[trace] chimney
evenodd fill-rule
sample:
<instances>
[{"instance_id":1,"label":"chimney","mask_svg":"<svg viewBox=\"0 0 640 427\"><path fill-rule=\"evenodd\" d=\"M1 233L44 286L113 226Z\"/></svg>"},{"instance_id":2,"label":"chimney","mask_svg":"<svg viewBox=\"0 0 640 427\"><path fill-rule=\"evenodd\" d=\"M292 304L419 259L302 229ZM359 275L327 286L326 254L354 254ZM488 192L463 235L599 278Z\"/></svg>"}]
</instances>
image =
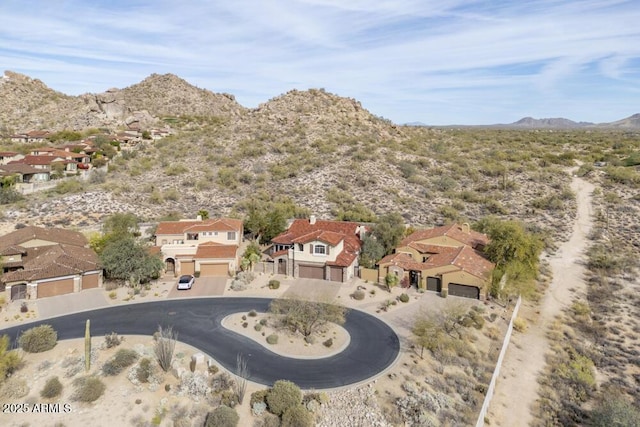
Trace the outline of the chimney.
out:
<instances>
[{"instance_id":1,"label":"chimney","mask_svg":"<svg viewBox=\"0 0 640 427\"><path fill-rule=\"evenodd\" d=\"M469 223L463 223L462 226L462 231L467 234L470 234L470 227Z\"/></svg>"},{"instance_id":2,"label":"chimney","mask_svg":"<svg viewBox=\"0 0 640 427\"><path fill-rule=\"evenodd\" d=\"M309 221L310 225L314 225L316 222L316 216L314 215L310 215Z\"/></svg>"}]
</instances>

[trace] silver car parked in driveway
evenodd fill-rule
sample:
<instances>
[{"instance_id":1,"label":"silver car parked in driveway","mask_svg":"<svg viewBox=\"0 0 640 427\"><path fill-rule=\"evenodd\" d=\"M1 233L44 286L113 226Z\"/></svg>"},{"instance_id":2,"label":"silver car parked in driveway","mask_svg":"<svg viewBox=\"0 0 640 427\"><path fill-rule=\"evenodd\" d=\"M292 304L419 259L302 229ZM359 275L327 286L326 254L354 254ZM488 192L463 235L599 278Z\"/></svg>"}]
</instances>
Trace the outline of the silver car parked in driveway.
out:
<instances>
[{"instance_id":1,"label":"silver car parked in driveway","mask_svg":"<svg viewBox=\"0 0 640 427\"><path fill-rule=\"evenodd\" d=\"M196 278L192 275L181 275L178 281L177 288L179 290L187 290L191 289L193 284Z\"/></svg>"}]
</instances>

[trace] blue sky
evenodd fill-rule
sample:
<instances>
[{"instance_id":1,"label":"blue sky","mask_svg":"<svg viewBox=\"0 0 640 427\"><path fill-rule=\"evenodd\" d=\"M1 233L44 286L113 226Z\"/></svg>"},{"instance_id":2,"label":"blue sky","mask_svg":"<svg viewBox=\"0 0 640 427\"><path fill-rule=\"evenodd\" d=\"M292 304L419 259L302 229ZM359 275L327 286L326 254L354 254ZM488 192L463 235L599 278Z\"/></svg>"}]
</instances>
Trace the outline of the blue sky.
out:
<instances>
[{"instance_id":1,"label":"blue sky","mask_svg":"<svg viewBox=\"0 0 640 427\"><path fill-rule=\"evenodd\" d=\"M400 0L193 0L98 0L1 0L0 5L0 67L40 79L51 88L71 95L129 86L154 73L174 73L193 84L217 92L231 92L243 106L254 107L292 89L323 88L338 95L355 98L373 113L400 123L419 121L430 125L511 123L525 116L569 118L576 121L609 122L640 112L640 3L636 0L524 1Z\"/></svg>"}]
</instances>

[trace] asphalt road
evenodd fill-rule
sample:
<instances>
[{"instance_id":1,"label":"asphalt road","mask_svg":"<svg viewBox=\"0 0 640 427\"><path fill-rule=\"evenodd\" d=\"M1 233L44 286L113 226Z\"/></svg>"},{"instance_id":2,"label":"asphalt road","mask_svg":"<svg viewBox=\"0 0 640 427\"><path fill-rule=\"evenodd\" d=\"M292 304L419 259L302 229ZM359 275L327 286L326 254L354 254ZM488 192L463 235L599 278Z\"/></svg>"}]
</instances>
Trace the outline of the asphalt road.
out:
<instances>
[{"instance_id":1,"label":"asphalt road","mask_svg":"<svg viewBox=\"0 0 640 427\"><path fill-rule=\"evenodd\" d=\"M91 319L91 333L93 337L99 337L111 332L116 332L121 335L152 335L160 325L171 326L178 334L178 340L195 347L212 357L221 365L232 372L236 371L236 356L240 353L245 357L248 363L250 381L270 386L277 380L288 379L304 389L325 389L345 386L360 382L374 376L388 367L396 360L400 348L398 336L387 324L373 316L356 310L349 310L344 327L352 337L348 347L334 356L318 359L298 359L283 357L272 352L254 341L221 326L221 320L229 314L252 310L266 312L271 299L259 298L228 298L224 297L164 301L111 307L53 318L0 330L0 335L8 334L14 341L21 332L44 322L53 326L60 340L84 337L86 319Z\"/></svg>"}]
</instances>

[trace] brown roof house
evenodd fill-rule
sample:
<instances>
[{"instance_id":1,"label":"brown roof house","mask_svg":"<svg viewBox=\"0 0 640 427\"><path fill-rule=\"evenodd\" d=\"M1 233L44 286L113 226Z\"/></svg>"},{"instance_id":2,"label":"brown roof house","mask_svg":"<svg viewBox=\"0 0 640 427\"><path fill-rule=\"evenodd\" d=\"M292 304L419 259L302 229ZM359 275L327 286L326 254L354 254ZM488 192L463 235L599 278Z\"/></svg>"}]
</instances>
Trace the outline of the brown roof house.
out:
<instances>
[{"instance_id":1,"label":"brown roof house","mask_svg":"<svg viewBox=\"0 0 640 427\"><path fill-rule=\"evenodd\" d=\"M270 255L274 263L274 273L290 275L294 277L320 279L341 282L345 282L355 276L362 243L361 239L366 231L366 227L355 222L319 220L313 215L308 219L297 219L293 221L286 231L272 239L273 244Z\"/></svg>"},{"instance_id":2,"label":"brown roof house","mask_svg":"<svg viewBox=\"0 0 640 427\"><path fill-rule=\"evenodd\" d=\"M24 298L33 299L78 292L84 289L102 287L103 270L97 254L87 246L87 240L81 233L62 229L27 226L0 237L0 253L4 273L0 278L0 289L6 292L7 298L12 300Z\"/></svg>"},{"instance_id":3,"label":"brown roof house","mask_svg":"<svg viewBox=\"0 0 640 427\"><path fill-rule=\"evenodd\" d=\"M394 253L383 258L379 263L379 280L383 281L386 274L391 273L409 281L410 284L426 290L440 292L445 291L450 295L479 299L485 298L494 265L482 255L482 251L489 241L487 236L470 229L467 223L460 225L456 223L434 228L416 231L401 242Z\"/></svg>"},{"instance_id":4,"label":"brown roof house","mask_svg":"<svg viewBox=\"0 0 640 427\"><path fill-rule=\"evenodd\" d=\"M160 248L165 265L166 271L177 275L192 274L199 276L212 276L227 277L237 270L239 263L239 256L238 251L243 237L243 224L241 220L228 218L209 219L204 220L199 217L194 220L168 221L158 223L155 235L155 245Z\"/></svg>"}]
</instances>

